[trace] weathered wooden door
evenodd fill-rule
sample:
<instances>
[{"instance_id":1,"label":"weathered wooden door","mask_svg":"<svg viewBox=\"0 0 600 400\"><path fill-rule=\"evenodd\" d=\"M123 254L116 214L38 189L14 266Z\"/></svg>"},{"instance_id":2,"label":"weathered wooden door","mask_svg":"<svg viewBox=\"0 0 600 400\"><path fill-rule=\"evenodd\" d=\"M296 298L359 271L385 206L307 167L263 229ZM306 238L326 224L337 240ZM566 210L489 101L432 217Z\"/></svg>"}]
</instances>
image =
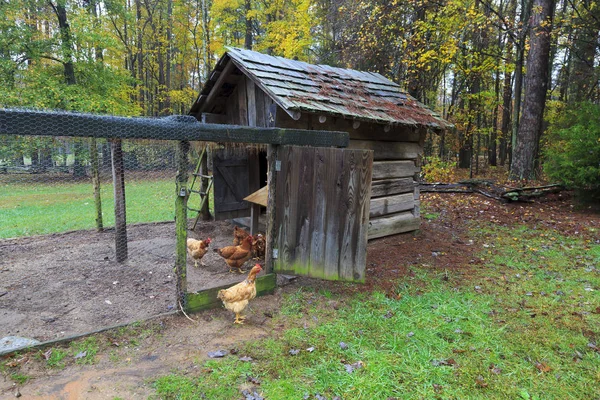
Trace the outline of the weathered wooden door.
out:
<instances>
[{"instance_id":1,"label":"weathered wooden door","mask_svg":"<svg viewBox=\"0 0 600 400\"><path fill-rule=\"evenodd\" d=\"M277 154L281 163L277 178L275 201L276 214L274 228L274 257L273 264L275 272L337 280L365 282L366 254L373 156L373 151L367 150L282 146Z\"/></svg>"},{"instance_id":2,"label":"weathered wooden door","mask_svg":"<svg viewBox=\"0 0 600 400\"><path fill-rule=\"evenodd\" d=\"M249 162L248 153L244 151L237 151L229 149L220 149L213 152L214 201L214 211L216 220L230 219L240 217L250 216L250 211L249 204L243 199L250 194L249 181Z\"/></svg>"}]
</instances>

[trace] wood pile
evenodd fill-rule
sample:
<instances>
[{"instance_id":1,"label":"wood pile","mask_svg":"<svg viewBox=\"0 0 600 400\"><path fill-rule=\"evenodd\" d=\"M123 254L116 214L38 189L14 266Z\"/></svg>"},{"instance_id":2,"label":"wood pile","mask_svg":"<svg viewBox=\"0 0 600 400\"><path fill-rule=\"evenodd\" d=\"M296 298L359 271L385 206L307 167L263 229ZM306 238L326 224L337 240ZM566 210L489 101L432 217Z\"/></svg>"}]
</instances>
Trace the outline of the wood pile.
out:
<instances>
[{"instance_id":1,"label":"wood pile","mask_svg":"<svg viewBox=\"0 0 600 400\"><path fill-rule=\"evenodd\" d=\"M458 193L478 193L490 198L503 202L531 202L535 199L551 193L557 193L564 190L564 186L560 184L552 184L541 186L521 187L521 188L498 184L488 180L469 179L453 183L420 183L420 192L427 192Z\"/></svg>"}]
</instances>

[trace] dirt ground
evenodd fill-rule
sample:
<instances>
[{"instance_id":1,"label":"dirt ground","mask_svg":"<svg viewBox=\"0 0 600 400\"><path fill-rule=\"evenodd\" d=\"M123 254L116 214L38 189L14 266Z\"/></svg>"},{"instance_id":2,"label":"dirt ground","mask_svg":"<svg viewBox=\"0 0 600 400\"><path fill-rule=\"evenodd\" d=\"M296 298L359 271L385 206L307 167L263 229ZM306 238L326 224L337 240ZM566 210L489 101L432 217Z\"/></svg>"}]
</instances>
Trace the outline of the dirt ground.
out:
<instances>
[{"instance_id":1,"label":"dirt ground","mask_svg":"<svg viewBox=\"0 0 600 400\"><path fill-rule=\"evenodd\" d=\"M600 215L588 209L578 209L567 195L559 195L531 204L503 204L478 195L450 194L424 194L422 204L423 221L419 232L392 236L369 242L367 264L367 282L363 285L352 285L301 278L284 287L278 288L275 294L256 299L249 307L247 325L234 327L230 313L223 309L211 310L191 316L199 321L193 322L181 316L161 317L150 323L150 334L137 346L129 346L126 342L116 343L113 351L100 353L95 364L87 366L71 365L62 370L44 368L42 363L31 362L28 354L19 359L22 373L34 378L19 387L9 378L0 379L0 398L11 398L18 389L22 399L108 399L116 397L131 399L146 398L154 393L147 381L175 369L193 371L208 352L220 349L232 350L240 341L255 340L274 335L286 327L275 326L269 317L278 311L283 295L305 286L325 288L335 293L381 290L392 294L398 278L412 276L412 265L431 267L432 272L442 274L450 272L457 282L477 269L480 261L476 256L478 238L467 236L467 225L487 222L502 226L523 223L533 227L544 225L561 233L581 237L591 242L600 243ZM64 326L66 318L86 315L105 325L126 319L131 302L137 311L141 299L148 315L171 310L174 285L169 277L173 254L163 254L162 264L156 261L130 261L129 270L112 266L112 261L102 261L110 251L105 240L101 246L101 234L89 233L88 240L78 240L79 251L73 244L63 245L65 235L27 240L20 245L30 251L18 250L16 244L0 243L3 260L2 282L13 267L4 257L21 259L22 271L6 286L11 290L9 303L2 297L2 314L13 308L23 315L14 329L26 326L42 326L52 335L54 326ZM39 271L33 268L45 265L46 254L40 248L56 252L64 258L90 266L80 274L56 275L49 267ZM152 240L156 246L145 252L160 254L159 249L169 247L170 225L157 225L152 227L140 226L140 232L131 234L132 246L138 240ZM53 299L48 305L34 299L33 293L44 286ZM224 264L216 264L212 257L206 260L209 270L228 278ZM87 262L75 257L85 249L95 249L84 254L93 254ZM30 314L18 306L24 299L32 304ZM40 320L47 315L59 318L51 322ZM188 261L190 274L201 273L193 269ZM63 285L69 285L70 298ZM82 319L79 328L86 327ZM153 231L155 236L151 239L149 231ZM70 234L83 238L80 233ZM107 298L114 304L104 303ZM44 281L31 288L38 281Z\"/></svg>"},{"instance_id":2,"label":"dirt ground","mask_svg":"<svg viewBox=\"0 0 600 400\"><path fill-rule=\"evenodd\" d=\"M175 310L175 277L173 271L175 259L175 231L173 223L137 224L128 226L128 261L118 264L114 258L114 230L97 231L81 231L0 241L0 338L7 336L19 336L44 341L92 331L101 328L139 320ZM216 253L209 251L203 259L207 267L194 268L192 260L188 260L188 290L193 291L238 282L243 279L239 273L231 274L223 259ZM232 245L232 225L226 222L199 223L194 232L189 232L189 237L200 238L212 237L211 249Z\"/></svg>"}]
</instances>

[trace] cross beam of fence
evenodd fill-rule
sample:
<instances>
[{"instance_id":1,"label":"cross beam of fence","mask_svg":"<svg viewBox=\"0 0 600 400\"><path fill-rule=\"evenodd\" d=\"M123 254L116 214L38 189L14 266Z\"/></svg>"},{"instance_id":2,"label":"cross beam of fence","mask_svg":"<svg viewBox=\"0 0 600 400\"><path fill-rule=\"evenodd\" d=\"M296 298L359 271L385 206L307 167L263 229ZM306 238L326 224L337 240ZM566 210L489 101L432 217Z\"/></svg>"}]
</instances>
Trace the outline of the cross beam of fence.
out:
<instances>
[{"instance_id":1,"label":"cross beam of fence","mask_svg":"<svg viewBox=\"0 0 600 400\"><path fill-rule=\"evenodd\" d=\"M120 117L68 112L56 112L16 109L0 109L0 134L34 136L64 136L106 138L205 141L224 143L254 143L284 145L306 145L320 147L347 147L349 143L349 134L343 132L254 127L199 123L193 116L177 115L160 118Z\"/></svg>"}]
</instances>

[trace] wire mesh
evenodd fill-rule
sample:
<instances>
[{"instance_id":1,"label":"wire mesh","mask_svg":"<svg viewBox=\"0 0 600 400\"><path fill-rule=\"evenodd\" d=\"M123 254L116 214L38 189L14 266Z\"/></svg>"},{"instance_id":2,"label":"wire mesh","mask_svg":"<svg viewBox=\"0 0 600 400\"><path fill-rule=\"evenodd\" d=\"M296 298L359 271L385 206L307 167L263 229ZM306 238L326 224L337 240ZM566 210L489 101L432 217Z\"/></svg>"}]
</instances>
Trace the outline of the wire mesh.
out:
<instances>
[{"instance_id":1,"label":"wire mesh","mask_svg":"<svg viewBox=\"0 0 600 400\"><path fill-rule=\"evenodd\" d=\"M0 269L0 294L2 298L0 337L17 335L46 340L147 317L176 309L175 277L174 270L176 241L174 219L175 178L176 172L176 141L122 140L122 152L127 230L125 237L115 236L115 192L112 163L114 147L108 139L38 136L0 135L0 142ZM122 263L116 260L116 248L121 245L127 246L127 257Z\"/></svg>"}]
</instances>

